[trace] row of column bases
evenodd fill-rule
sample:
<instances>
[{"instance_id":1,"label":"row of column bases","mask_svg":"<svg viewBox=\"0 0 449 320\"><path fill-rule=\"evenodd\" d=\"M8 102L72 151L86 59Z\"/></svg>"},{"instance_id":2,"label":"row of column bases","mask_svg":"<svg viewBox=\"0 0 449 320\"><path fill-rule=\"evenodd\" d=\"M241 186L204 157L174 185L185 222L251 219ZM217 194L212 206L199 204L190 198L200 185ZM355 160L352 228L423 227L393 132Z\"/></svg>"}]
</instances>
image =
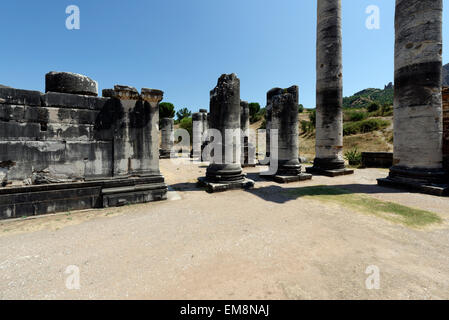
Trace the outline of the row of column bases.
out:
<instances>
[{"instance_id":1,"label":"row of column bases","mask_svg":"<svg viewBox=\"0 0 449 320\"><path fill-rule=\"evenodd\" d=\"M443 196L449 194L449 179L447 170L443 166L443 146L442 73L442 0L424 0L411 3L407 0L396 0L395 29L395 88L394 111L394 164L387 178L378 180L379 185L411 189L426 193ZM307 173L314 173L335 176L354 173L346 168L343 156L342 63L341 0L318 0L316 82L316 156L313 167L307 169ZM294 180L311 179L310 175L301 173L301 165L298 159L298 87L294 86L287 89L272 89L267 94L267 120L269 127L279 129L279 170L272 178L281 182L288 182ZM224 129L240 129L240 82L235 74L221 76L215 89L211 91L209 123L212 128L219 130L224 135ZM211 163L207 169L206 177L198 179L211 192L252 186L253 182L244 176L240 163L222 164Z\"/></svg>"}]
</instances>

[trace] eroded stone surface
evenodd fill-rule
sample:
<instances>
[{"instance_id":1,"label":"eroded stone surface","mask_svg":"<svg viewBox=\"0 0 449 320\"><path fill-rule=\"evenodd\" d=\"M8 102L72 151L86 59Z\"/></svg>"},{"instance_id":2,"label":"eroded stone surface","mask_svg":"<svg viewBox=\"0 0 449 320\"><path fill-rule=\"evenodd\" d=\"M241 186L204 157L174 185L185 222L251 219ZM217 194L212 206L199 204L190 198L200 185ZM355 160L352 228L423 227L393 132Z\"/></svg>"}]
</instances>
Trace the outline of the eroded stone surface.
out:
<instances>
[{"instance_id":1,"label":"eroded stone surface","mask_svg":"<svg viewBox=\"0 0 449 320\"><path fill-rule=\"evenodd\" d=\"M172 118L164 118L160 120L161 137L161 141L160 158L170 158L171 153L174 143L174 119Z\"/></svg>"},{"instance_id":2,"label":"eroded stone surface","mask_svg":"<svg viewBox=\"0 0 449 320\"><path fill-rule=\"evenodd\" d=\"M67 72L57 72L53 71L45 75L46 88L46 92L53 92L74 94L96 96L98 95L98 86L97 82L86 76L79 74Z\"/></svg>"},{"instance_id":3,"label":"eroded stone surface","mask_svg":"<svg viewBox=\"0 0 449 320\"><path fill-rule=\"evenodd\" d=\"M244 187L252 183L245 179L240 162L240 160L237 156L240 152L240 139L227 139L226 136L230 131L226 130L240 131L240 81L235 74L224 74L218 80L217 86L210 92L210 127L219 131L223 137L222 141L212 143L222 150L221 158L215 157L211 158L211 163L208 167L206 173L206 178L199 181L203 183L209 183L208 189L214 190L213 185L217 184L228 184L233 186ZM226 157L226 149L229 153L232 149L232 157Z\"/></svg>"},{"instance_id":4,"label":"eroded stone surface","mask_svg":"<svg viewBox=\"0 0 449 320\"><path fill-rule=\"evenodd\" d=\"M343 123L342 100L342 87L343 83L342 70L342 46L341 23L341 0L318 0L317 46L316 50L317 54L316 69L317 75L316 98L316 157L314 165L316 169L324 170L341 169L345 167L343 156Z\"/></svg>"},{"instance_id":5,"label":"eroded stone surface","mask_svg":"<svg viewBox=\"0 0 449 320\"><path fill-rule=\"evenodd\" d=\"M109 90L104 98L70 93L50 92L43 94L39 92L8 88L0 88L0 184L5 188L1 189L0 218L55 212L68 209L79 209L96 207L103 202L108 205L115 203L131 203L164 199L166 188L159 186L164 183L159 171L159 120L158 105L163 97L163 91L152 89L142 89L141 95L136 89L126 86L115 86L114 90ZM71 194L64 191L67 187L60 184L80 183L80 189L93 187L92 191L85 194L74 192L71 199L66 198ZM112 191L108 193L108 200L103 201L103 179L117 181L110 186ZM15 203L16 193L30 192L29 201L19 206ZM127 184L130 178L135 176L132 189ZM47 189L54 185L62 185L51 192ZM39 188L23 189L27 186L33 187L43 186ZM149 177L154 178L150 181L144 180ZM94 180L94 186L87 183Z\"/></svg>"}]
</instances>

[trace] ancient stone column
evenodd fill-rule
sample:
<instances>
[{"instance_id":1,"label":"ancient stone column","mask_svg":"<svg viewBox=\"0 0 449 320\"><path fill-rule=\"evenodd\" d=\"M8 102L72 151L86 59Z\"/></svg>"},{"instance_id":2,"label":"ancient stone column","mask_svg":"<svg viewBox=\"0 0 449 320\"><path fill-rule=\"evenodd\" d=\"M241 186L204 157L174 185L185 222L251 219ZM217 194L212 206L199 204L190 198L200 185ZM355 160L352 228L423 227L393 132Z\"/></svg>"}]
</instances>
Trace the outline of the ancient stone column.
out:
<instances>
[{"instance_id":1,"label":"ancient stone column","mask_svg":"<svg viewBox=\"0 0 449 320\"><path fill-rule=\"evenodd\" d=\"M208 111L205 109L200 109L199 111L202 115L202 120L203 131L202 135L203 139L201 146L201 161L209 161L209 157L208 156L203 154L204 149L206 148L209 143L209 141L207 137L207 135L209 128L209 118Z\"/></svg>"},{"instance_id":2,"label":"ancient stone column","mask_svg":"<svg viewBox=\"0 0 449 320\"><path fill-rule=\"evenodd\" d=\"M270 145L271 140L270 133L271 124L272 112L272 105L271 98L267 92L267 96L266 115L266 151L265 153L266 159L263 164L267 164L269 163L270 153L271 143Z\"/></svg>"},{"instance_id":3,"label":"ancient stone column","mask_svg":"<svg viewBox=\"0 0 449 320\"><path fill-rule=\"evenodd\" d=\"M449 171L449 87L443 87L443 142L443 157L444 167L446 171Z\"/></svg>"},{"instance_id":4,"label":"ancient stone column","mask_svg":"<svg viewBox=\"0 0 449 320\"><path fill-rule=\"evenodd\" d=\"M317 53L316 70L317 74L316 93L316 156L313 168L308 168L308 172L330 176L334 176L353 173L353 170L346 170L343 155L343 122L342 99L342 46L341 23L341 0L318 0L317 45Z\"/></svg>"},{"instance_id":5,"label":"ancient stone column","mask_svg":"<svg viewBox=\"0 0 449 320\"><path fill-rule=\"evenodd\" d=\"M208 124L208 111L205 109L200 109L199 111L202 115L202 122L203 134L207 131L209 127Z\"/></svg>"},{"instance_id":6,"label":"ancient stone column","mask_svg":"<svg viewBox=\"0 0 449 320\"><path fill-rule=\"evenodd\" d=\"M255 155L255 148L250 141L250 120L249 103L245 101L241 101L241 118L240 122L241 124L242 140L241 138L242 144L242 153L241 151L242 159L242 167L253 167L256 165L255 160L256 156Z\"/></svg>"},{"instance_id":7,"label":"ancient stone column","mask_svg":"<svg viewBox=\"0 0 449 320\"><path fill-rule=\"evenodd\" d=\"M161 140L160 158L162 159L166 159L170 158L171 153L174 143L174 119L172 118L164 118L160 120Z\"/></svg>"},{"instance_id":8,"label":"ancient stone column","mask_svg":"<svg viewBox=\"0 0 449 320\"><path fill-rule=\"evenodd\" d=\"M273 158L274 154L271 154L270 163L277 162L277 172L271 175L261 175L265 177L270 178L279 183L286 183L311 179L313 175L301 173L301 164L299 160L299 115L298 111L299 99L299 89L296 85L287 89L275 88L269 91L268 96L271 102L271 130L277 130L278 141L272 141L272 147L277 146L277 159Z\"/></svg>"},{"instance_id":9,"label":"ancient stone column","mask_svg":"<svg viewBox=\"0 0 449 320\"><path fill-rule=\"evenodd\" d=\"M136 89L131 87L116 85L114 89L118 105L114 133L114 163L113 176L136 176L159 175L159 125L158 127L159 119L158 106L163 96L163 92L159 90L147 89L142 89L142 95L140 95Z\"/></svg>"},{"instance_id":10,"label":"ancient stone column","mask_svg":"<svg viewBox=\"0 0 449 320\"><path fill-rule=\"evenodd\" d=\"M199 181L201 185L205 186L208 192L213 192L222 191L239 188L249 188L255 184L252 180L247 179L243 171L236 151L240 149L240 139L228 139L232 131L240 130L240 81L235 74L223 75L219 78L216 88L210 92L210 122L211 128L220 132L222 137L222 141L216 141L215 136L213 143L215 150L222 150L220 158L215 153L207 170L205 178L200 178ZM226 157L227 152L232 152L232 157Z\"/></svg>"},{"instance_id":11,"label":"ancient stone column","mask_svg":"<svg viewBox=\"0 0 449 320\"><path fill-rule=\"evenodd\" d=\"M203 132L203 113L199 112L197 113L193 113L192 117L193 127L192 154L192 158L195 159L200 159L201 157L201 151Z\"/></svg>"},{"instance_id":12,"label":"ancient stone column","mask_svg":"<svg viewBox=\"0 0 449 320\"><path fill-rule=\"evenodd\" d=\"M443 143L442 102L442 0L426 0L418 1L396 0L395 29L395 67L394 128L394 164L387 179L380 179L379 184L386 185L414 188L423 192L441 195L449 192L448 185L449 180L443 168L442 141ZM447 184L439 187L438 184Z\"/></svg>"}]
</instances>

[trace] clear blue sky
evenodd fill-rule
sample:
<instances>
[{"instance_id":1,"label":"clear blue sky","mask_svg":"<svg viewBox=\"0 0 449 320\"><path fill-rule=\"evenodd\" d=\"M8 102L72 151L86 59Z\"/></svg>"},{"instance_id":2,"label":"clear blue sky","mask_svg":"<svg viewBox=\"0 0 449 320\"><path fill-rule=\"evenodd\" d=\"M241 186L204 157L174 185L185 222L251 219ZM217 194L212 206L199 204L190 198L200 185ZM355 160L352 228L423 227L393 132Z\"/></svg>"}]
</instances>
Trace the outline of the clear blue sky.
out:
<instances>
[{"instance_id":1,"label":"clear blue sky","mask_svg":"<svg viewBox=\"0 0 449 320\"><path fill-rule=\"evenodd\" d=\"M118 84L161 89L165 91L165 101L173 102L177 108L186 107L194 111L209 107L209 92L216 84L217 78L224 73L236 73L241 80L241 100L257 101L264 107L266 91L274 87L286 87L295 84L300 86L300 102L307 107L315 107L315 74L316 0L310 0L117 0L49 0L45 1L5 0L0 3L0 27L2 34L0 83L18 88L44 90L44 75L49 71L69 71L87 75L98 81L100 90ZM368 87L382 87L393 79L394 17L394 0L343 0L344 82L344 94L349 95ZM66 7L72 4L78 5L81 12L81 29L69 31L65 28ZM381 12L381 30L365 29L366 10L367 5L379 5ZM449 43L449 24L444 24L444 42ZM449 63L449 56L445 49L444 61ZM448 2L444 0L446 17Z\"/></svg>"}]
</instances>

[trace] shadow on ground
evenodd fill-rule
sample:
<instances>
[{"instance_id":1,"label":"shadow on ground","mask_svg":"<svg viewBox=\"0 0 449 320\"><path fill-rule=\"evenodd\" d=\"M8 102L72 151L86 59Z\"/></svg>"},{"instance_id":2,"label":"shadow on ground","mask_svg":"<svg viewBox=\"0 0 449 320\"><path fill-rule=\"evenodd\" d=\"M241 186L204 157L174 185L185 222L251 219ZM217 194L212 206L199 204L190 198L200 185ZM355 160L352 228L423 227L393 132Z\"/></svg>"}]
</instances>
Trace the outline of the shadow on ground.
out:
<instances>
[{"instance_id":1,"label":"shadow on ground","mask_svg":"<svg viewBox=\"0 0 449 320\"><path fill-rule=\"evenodd\" d=\"M362 194L372 194L395 193L400 193L404 191L382 187L375 185L353 184L346 184L348 185L318 186L314 186L290 188L283 187L280 185L274 185L248 190L246 191L264 200L280 204L295 200L302 197L326 196L333 195Z\"/></svg>"}]
</instances>

